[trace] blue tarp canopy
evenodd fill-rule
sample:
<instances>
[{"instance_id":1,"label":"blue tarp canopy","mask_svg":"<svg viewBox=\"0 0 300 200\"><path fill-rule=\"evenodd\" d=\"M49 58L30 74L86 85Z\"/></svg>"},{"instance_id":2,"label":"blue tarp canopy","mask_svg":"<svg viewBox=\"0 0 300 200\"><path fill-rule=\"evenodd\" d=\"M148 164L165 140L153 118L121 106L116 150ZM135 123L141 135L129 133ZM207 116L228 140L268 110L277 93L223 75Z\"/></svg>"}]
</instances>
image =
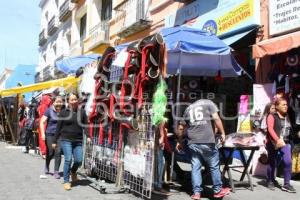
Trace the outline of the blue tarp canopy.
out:
<instances>
[{"instance_id":1,"label":"blue tarp canopy","mask_svg":"<svg viewBox=\"0 0 300 200\"><path fill-rule=\"evenodd\" d=\"M78 68L83 67L88 64L93 63L91 62L95 61L101 57L99 54L91 54L89 55L84 55L72 57L63 58L63 59L56 61L56 63L55 64L58 69L59 70L67 74L74 74Z\"/></svg>"},{"instance_id":2,"label":"blue tarp canopy","mask_svg":"<svg viewBox=\"0 0 300 200\"><path fill-rule=\"evenodd\" d=\"M231 52L231 48L216 36L207 32L193 28L179 26L177 27L165 28L160 31L164 39L166 46L168 55L167 71L168 74L174 74L181 73L181 75L198 76L216 76L219 72L224 77L233 77L241 75L242 69L235 60Z\"/></svg>"}]
</instances>

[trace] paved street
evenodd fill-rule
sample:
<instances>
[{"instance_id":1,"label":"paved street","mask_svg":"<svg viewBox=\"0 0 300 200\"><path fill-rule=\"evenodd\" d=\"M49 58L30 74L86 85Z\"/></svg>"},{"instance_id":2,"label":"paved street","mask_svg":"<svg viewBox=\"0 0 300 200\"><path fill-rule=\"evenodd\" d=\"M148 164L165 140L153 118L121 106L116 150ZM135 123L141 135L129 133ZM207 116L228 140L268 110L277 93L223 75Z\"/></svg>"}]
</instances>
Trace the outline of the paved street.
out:
<instances>
[{"instance_id":1,"label":"paved street","mask_svg":"<svg viewBox=\"0 0 300 200\"><path fill-rule=\"evenodd\" d=\"M95 199L108 200L130 200L141 199L131 194L126 193L124 194L113 194L117 191L113 184L104 184L107 188L107 194L100 194L99 191L92 187L89 181L85 180L81 180L80 184L72 188L72 191L63 191L62 180L55 180L51 175L46 179L40 179L39 177L42 172L44 161L39 157L33 155L21 153L21 148L8 145L0 141L0 164L1 168L0 175L0 199L17 200L41 200L39 199L48 200L79 200L86 199L91 200ZM300 182L292 182L298 192L297 194L290 194L277 189L273 192L271 192L263 186L263 181L258 179L254 179L255 187L255 191L253 192L243 187L239 187L236 192L224 198L224 200L236 200L245 199L266 200L270 199L275 200L280 200L284 199L293 200L298 200L300 191ZM188 195L184 192L176 192L166 198L153 195L153 200L160 199L181 200L190 199ZM283 181L279 179L280 184Z\"/></svg>"}]
</instances>

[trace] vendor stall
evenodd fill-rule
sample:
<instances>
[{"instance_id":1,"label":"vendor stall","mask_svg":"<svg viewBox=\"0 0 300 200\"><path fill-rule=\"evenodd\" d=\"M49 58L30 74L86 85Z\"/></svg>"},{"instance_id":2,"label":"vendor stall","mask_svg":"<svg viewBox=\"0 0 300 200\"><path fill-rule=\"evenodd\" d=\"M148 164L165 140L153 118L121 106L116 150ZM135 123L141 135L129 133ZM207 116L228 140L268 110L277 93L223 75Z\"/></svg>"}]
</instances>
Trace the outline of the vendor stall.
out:
<instances>
[{"instance_id":1,"label":"vendor stall","mask_svg":"<svg viewBox=\"0 0 300 200\"><path fill-rule=\"evenodd\" d=\"M184 74L188 76L197 83L190 84L193 89L200 89L197 84L206 82L214 82L217 77L221 79L229 77L237 77L243 74L247 74L237 63L232 55L229 47L215 36L200 30L183 27L162 29L160 33L122 46L107 48L100 61L95 76L95 83L94 98L92 106L92 111L89 116L90 122L90 135L93 139L93 143L86 146L85 150L85 167L88 173L96 175L101 179L107 179L116 183L118 187L127 188L144 197L151 198L152 180L155 169L154 164L156 143L158 139L157 134L157 127L164 119L164 115L172 112L176 108L176 115L169 118L170 120L179 118L184 107L174 107L172 103L170 112L165 113L167 105L167 90L176 96L173 103L179 103L183 101L180 97L181 85L185 80ZM217 98L213 97L223 103L221 96ZM168 85L163 85L166 80ZM198 93L203 95L203 90ZM172 133L172 128L167 127ZM209 85L205 83L207 89ZM197 96L193 98L201 98Z\"/></svg>"}]
</instances>

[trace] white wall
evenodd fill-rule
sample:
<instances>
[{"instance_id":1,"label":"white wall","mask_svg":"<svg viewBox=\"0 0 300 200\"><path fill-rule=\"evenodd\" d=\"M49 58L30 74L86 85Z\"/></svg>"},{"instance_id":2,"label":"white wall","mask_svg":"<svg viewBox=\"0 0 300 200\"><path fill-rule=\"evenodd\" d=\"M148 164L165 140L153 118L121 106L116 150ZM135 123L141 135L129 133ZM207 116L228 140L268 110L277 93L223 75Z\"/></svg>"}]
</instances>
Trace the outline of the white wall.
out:
<instances>
[{"instance_id":1,"label":"white wall","mask_svg":"<svg viewBox=\"0 0 300 200\"><path fill-rule=\"evenodd\" d=\"M60 57L63 56L69 56L70 54L70 45L67 38L67 32L71 30L72 18L71 16L67 21L63 22L59 22L58 26L58 30L51 36L47 36L47 41L39 50L39 63L37 67L37 72L38 72L42 71L45 67L50 66L54 66L55 64L55 60ZM47 31L48 22L49 22L53 16L56 16L58 21L59 17L59 9L61 5L66 1L64 0L46 0L46 2L42 8L41 9L42 14L41 21L41 30L45 29L46 33ZM46 20L45 13L48 12L48 20ZM53 46L56 45L56 54L54 51ZM46 61L44 60L43 55L46 55Z\"/></svg>"}]
</instances>

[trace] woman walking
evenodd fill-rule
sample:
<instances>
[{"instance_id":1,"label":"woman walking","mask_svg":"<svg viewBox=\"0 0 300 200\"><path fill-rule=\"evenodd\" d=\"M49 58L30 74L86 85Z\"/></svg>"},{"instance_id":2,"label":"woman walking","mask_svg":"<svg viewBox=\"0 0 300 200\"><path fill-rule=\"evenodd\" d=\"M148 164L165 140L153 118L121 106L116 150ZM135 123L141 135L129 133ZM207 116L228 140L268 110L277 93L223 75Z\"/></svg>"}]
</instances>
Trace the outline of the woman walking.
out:
<instances>
[{"instance_id":1,"label":"woman walking","mask_svg":"<svg viewBox=\"0 0 300 200\"><path fill-rule=\"evenodd\" d=\"M269 102L271 103L268 103L265 107L261 121L261 127L260 127L264 134L267 133L267 118L269 114L274 114L276 110L275 107L274 103L273 102Z\"/></svg>"},{"instance_id":2,"label":"woman walking","mask_svg":"<svg viewBox=\"0 0 300 200\"><path fill-rule=\"evenodd\" d=\"M272 190L274 190L276 181L275 178L275 170L280 162L282 161L284 165L284 185L280 188L283 190L291 193L295 193L297 191L290 184L291 177L292 171L291 173L292 168L291 151L290 139L291 129L291 124L287 114L288 108L286 100L282 98L278 98L275 102L275 106L276 112L273 114L269 114L267 118L267 130L268 128L267 137L267 141L266 148L268 152L268 159L269 165L267 171L267 187Z\"/></svg>"},{"instance_id":3,"label":"woman walking","mask_svg":"<svg viewBox=\"0 0 300 200\"><path fill-rule=\"evenodd\" d=\"M82 145L83 137L83 132L88 136L87 142L91 141L88 135L88 131L83 131L87 125L87 117L83 109L79 108L78 103L78 96L74 94L70 94L68 98L68 107L60 112L58 119L57 129L56 127L55 141L52 147L56 147L57 142L59 137L60 139L61 147L63 151L64 155L64 168L63 172L64 180L64 190L71 190L71 185L69 179L71 173L71 177L73 183L77 180L77 169L81 166L83 157ZM73 164L71 168L72 157L73 155Z\"/></svg>"},{"instance_id":4,"label":"woman walking","mask_svg":"<svg viewBox=\"0 0 300 200\"><path fill-rule=\"evenodd\" d=\"M46 144L46 151L45 168L44 170L45 174L49 174L49 168L50 162L53 158L54 157L55 158L54 169L54 177L57 179L61 178L60 177L59 173L59 169L61 162L61 150L60 145L57 145L56 148L52 148L52 143L56 143L55 138L56 129L57 125L58 114L59 114L63 105L63 98L60 96L56 96L55 98L52 106L48 108L41 118L39 126L42 139Z\"/></svg>"}]
</instances>

